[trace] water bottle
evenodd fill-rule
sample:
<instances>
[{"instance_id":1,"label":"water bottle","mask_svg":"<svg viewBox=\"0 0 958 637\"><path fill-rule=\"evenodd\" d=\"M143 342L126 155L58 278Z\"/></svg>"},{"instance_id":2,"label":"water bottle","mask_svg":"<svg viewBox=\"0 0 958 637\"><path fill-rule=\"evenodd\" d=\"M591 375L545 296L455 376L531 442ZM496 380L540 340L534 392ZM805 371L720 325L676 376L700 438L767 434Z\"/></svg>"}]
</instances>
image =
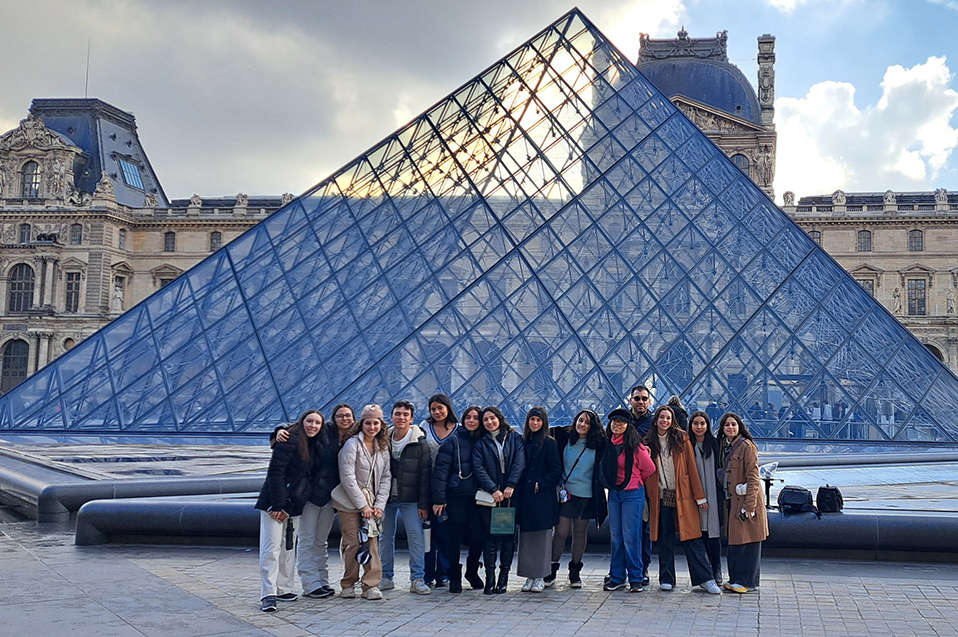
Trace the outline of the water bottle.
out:
<instances>
[{"instance_id":1,"label":"water bottle","mask_svg":"<svg viewBox=\"0 0 958 637\"><path fill-rule=\"evenodd\" d=\"M424 541L425 553L429 553L431 550L431 538L432 532L431 525L432 527L431 521L426 520L422 522Z\"/></svg>"}]
</instances>

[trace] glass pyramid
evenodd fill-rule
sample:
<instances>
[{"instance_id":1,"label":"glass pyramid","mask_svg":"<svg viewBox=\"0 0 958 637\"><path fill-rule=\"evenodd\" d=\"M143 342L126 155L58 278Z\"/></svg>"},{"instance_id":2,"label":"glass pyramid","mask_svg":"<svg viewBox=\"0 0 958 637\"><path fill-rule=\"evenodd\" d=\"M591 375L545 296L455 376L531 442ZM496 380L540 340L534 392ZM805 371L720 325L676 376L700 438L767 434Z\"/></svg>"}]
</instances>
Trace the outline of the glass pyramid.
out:
<instances>
[{"instance_id":1,"label":"glass pyramid","mask_svg":"<svg viewBox=\"0 0 958 637\"><path fill-rule=\"evenodd\" d=\"M448 393L459 408L496 403L516 423L533 403L548 406L554 424L566 424L583 405L605 411L623 404L631 385L646 383L661 403L673 392L691 409L721 402L746 416L758 436L780 438L955 441L958 437L958 380L773 203L619 53L579 11L572 11L395 134L132 309L0 399L0 430L142 434L261 432L293 419L305 408L409 399L422 409L432 393Z\"/></svg>"}]
</instances>

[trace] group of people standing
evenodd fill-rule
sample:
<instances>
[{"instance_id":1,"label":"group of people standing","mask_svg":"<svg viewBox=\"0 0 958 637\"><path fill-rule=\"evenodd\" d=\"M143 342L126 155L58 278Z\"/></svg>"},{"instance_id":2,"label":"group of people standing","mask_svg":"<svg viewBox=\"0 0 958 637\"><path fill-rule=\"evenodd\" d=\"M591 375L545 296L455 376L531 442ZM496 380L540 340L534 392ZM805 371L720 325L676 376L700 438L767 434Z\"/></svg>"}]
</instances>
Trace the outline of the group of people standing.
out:
<instances>
[{"instance_id":1,"label":"group of people standing","mask_svg":"<svg viewBox=\"0 0 958 637\"><path fill-rule=\"evenodd\" d=\"M517 570L524 592L539 592L555 584L570 534L569 587L579 589L590 520L600 527L608 518L611 541L611 563L603 589L639 592L648 584L653 541L659 549L659 589L670 590L676 585L674 558L676 535L683 545L693 586L721 593L721 536L729 538L727 590L743 593L759 585L760 544L767 536L767 520L759 479L757 450L742 419L732 412L721 415L717 438L708 414L697 410L689 418L677 397L652 412L650 391L640 384L630 392L631 409L611 410L605 429L596 411L582 409L569 425L551 428L545 407L530 408L520 433L496 407L467 406L460 421L448 397L440 393L428 399L429 416L415 425L413 404L400 400L392 406L389 429L381 406L366 405L357 421L349 405L337 405L331 414L336 427L327 427L320 411L308 410L295 423L272 433L273 454L256 508L261 511L260 560L262 611L275 611L279 602L297 600L295 576L298 571L304 596L318 598L333 596L327 565L327 541L334 518L339 515L343 571L339 597L352 598L378 599L395 585L395 536L401 518L409 549L410 592L425 595L440 587L461 594L464 583L489 595L505 593L517 550ZM463 544L468 550L464 569L460 562Z\"/></svg>"}]
</instances>

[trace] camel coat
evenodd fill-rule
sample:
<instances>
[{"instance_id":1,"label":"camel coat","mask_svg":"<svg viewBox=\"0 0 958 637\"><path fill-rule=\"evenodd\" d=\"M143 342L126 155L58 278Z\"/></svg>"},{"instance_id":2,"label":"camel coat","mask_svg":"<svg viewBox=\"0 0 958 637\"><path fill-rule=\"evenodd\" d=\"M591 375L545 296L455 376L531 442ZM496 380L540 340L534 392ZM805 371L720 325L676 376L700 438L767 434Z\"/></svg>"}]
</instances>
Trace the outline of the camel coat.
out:
<instances>
[{"instance_id":1,"label":"camel coat","mask_svg":"<svg viewBox=\"0 0 958 637\"><path fill-rule=\"evenodd\" d=\"M728 491L730 498L730 507L727 523L728 545L740 545L764 541L768 535L768 526L766 510L759 472L757 449L753 442L746 439L738 447L729 459L727 470ZM737 518L742 509L755 512L755 516L744 522ZM735 494L735 486L744 483L748 485L746 497Z\"/></svg>"},{"instance_id":2,"label":"camel coat","mask_svg":"<svg viewBox=\"0 0 958 637\"><path fill-rule=\"evenodd\" d=\"M676 482L676 492L679 539L683 542L701 537L699 508L697 502L706 499L695 462L694 450L687 439L682 449L673 449L672 453ZM649 528L652 541L658 541L660 500L659 495L659 474L657 470L644 482L650 510Z\"/></svg>"}]
</instances>

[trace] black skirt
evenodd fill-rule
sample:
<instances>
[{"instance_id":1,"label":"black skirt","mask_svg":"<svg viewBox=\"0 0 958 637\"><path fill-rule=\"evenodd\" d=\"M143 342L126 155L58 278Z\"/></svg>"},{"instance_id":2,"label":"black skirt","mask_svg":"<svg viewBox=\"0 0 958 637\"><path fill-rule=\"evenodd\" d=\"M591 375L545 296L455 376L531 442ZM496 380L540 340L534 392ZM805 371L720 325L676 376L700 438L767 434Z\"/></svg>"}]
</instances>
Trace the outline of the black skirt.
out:
<instances>
[{"instance_id":1,"label":"black skirt","mask_svg":"<svg viewBox=\"0 0 958 637\"><path fill-rule=\"evenodd\" d=\"M576 496L570 494L570 500L560 505L559 517L564 517L576 520L590 520L596 518L594 503L592 498L584 498Z\"/></svg>"}]
</instances>

